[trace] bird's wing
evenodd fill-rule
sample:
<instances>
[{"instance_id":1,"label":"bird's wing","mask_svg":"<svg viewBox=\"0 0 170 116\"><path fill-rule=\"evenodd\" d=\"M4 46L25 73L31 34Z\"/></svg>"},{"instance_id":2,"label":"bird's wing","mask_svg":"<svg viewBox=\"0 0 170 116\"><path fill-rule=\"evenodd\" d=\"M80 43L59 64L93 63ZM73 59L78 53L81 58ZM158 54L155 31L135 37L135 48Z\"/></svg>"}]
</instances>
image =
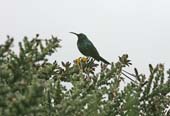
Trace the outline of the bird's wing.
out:
<instances>
[{"instance_id":1,"label":"bird's wing","mask_svg":"<svg viewBox=\"0 0 170 116\"><path fill-rule=\"evenodd\" d=\"M88 41L84 42L84 45L82 49L80 50L84 55L92 57L97 60L99 60L100 55L99 54L97 50L93 44L90 40L86 40ZM82 46L81 45L81 47L82 47Z\"/></svg>"}]
</instances>

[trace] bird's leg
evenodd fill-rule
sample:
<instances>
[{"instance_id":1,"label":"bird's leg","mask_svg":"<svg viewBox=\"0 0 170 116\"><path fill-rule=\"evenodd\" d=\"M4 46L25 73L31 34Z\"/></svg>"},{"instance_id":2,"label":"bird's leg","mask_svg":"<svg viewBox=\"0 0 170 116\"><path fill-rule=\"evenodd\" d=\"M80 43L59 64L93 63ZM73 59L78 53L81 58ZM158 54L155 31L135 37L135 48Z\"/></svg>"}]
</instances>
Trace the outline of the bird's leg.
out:
<instances>
[{"instance_id":1,"label":"bird's leg","mask_svg":"<svg viewBox=\"0 0 170 116\"><path fill-rule=\"evenodd\" d=\"M93 60L92 57L88 56L87 57L90 62Z\"/></svg>"}]
</instances>

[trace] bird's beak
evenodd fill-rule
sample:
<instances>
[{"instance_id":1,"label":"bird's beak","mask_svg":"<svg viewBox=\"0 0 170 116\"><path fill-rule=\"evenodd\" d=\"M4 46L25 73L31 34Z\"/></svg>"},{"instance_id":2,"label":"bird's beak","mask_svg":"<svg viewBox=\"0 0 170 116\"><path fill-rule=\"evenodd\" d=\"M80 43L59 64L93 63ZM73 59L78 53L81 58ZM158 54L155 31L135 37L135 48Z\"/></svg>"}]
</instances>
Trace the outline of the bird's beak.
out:
<instances>
[{"instance_id":1,"label":"bird's beak","mask_svg":"<svg viewBox=\"0 0 170 116\"><path fill-rule=\"evenodd\" d=\"M69 32L71 33L78 36L78 34L73 32Z\"/></svg>"}]
</instances>

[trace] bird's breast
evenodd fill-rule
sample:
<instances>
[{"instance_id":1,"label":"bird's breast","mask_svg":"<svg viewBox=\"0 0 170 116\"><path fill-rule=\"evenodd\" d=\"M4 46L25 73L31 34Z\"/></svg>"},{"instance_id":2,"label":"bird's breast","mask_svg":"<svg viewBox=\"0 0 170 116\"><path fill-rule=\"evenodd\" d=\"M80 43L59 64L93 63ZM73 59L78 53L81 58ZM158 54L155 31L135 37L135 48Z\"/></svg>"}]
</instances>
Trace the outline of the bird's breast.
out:
<instances>
[{"instance_id":1,"label":"bird's breast","mask_svg":"<svg viewBox=\"0 0 170 116\"><path fill-rule=\"evenodd\" d=\"M77 45L79 50L86 49L87 49L87 47L86 43L81 42L77 42Z\"/></svg>"},{"instance_id":2,"label":"bird's breast","mask_svg":"<svg viewBox=\"0 0 170 116\"><path fill-rule=\"evenodd\" d=\"M87 42L82 40L78 40L77 42L77 46L79 50L83 55L88 56L89 46Z\"/></svg>"}]
</instances>

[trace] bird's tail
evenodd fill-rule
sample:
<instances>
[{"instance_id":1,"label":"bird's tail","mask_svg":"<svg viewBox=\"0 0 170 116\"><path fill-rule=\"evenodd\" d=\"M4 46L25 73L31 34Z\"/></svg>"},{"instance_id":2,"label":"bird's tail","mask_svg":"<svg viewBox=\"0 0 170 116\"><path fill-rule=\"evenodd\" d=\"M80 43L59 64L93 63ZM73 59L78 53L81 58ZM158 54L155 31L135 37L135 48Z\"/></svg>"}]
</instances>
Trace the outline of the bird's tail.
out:
<instances>
[{"instance_id":1,"label":"bird's tail","mask_svg":"<svg viewBox=\"0 0 170 116\"><path fill-rule=\"evenodd\" d=\"M98 59L106 64L110 64L110 63L100 56L100 59Z\"/></svg>"}]
</instances>

